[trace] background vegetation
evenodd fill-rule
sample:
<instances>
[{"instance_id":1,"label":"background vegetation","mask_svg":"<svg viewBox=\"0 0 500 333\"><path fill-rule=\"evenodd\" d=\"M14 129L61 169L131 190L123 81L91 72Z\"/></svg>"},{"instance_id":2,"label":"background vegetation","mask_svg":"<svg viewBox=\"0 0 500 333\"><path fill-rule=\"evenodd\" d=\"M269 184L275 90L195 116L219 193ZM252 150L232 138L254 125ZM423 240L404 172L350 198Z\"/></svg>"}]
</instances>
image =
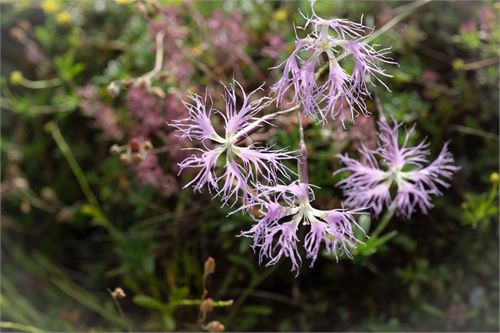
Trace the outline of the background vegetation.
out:
<instances>
[{"instance_id":1,"label":"background vegetation","mask_svg":"<svg viewBox=\"0 0 500 333\"><path fill-rule=\"evenodd\" d=\"M268 71L286 58L293 46L295 25L304 23L297 9L308 12L308 2L256 1L165 2L143 1L21 1L1 4L2 62L1 158L2 172L2 237L1 324L4 330L39 331L139 331L186 330L221 329L212 321L220 321L228 330L257 331L491 331L499 329L498 116L499 3L494 1L411 3L407 2L321 1L316 4L317 14L358 20L364 14L365 24L379 28L396 18L396 25L376 39L379 44L392 47L393 57L401 66L388 69L394 77L387 81L392 91L374 90L385 113L410 125L416 121L417 139L428 138L434 157L447 139L461 171L453 178L452 185L427 216L415 215L410 221L393 218L386 230L352 261L321 257L312 269L304 265L298 278L294 277L287 262L271 268L260 267L247 239L234 237L253 222L238 214L226 217L228 210L204 193L200 195L181 188L193 175L177 175L177 164L187 144L175 138L164 122L183 115L184 110L179 102L188 90L220 93L219 81L227 82L234 76L248 89L276 81L280 70ZM332 207L342 199L331 173L341 165L334 155L373 141L379 108L369 101L373 117L343 131L339 123L324 128L311 122L308 126L311 183L321 187L317 194L318 207ZM163 30L166 35L163 72L135 87L130 82L151 70L155 62L155 32ZM298 145L294 117L279 119L278 133L268 141L282 147ZM208 296L216 300L215 309L201 308L204 280L207 284ZM209 255L215 259L215 272L212 268ZM121 287L127 296L120 295L116 287Z\"/></svg>"}]
</instances>

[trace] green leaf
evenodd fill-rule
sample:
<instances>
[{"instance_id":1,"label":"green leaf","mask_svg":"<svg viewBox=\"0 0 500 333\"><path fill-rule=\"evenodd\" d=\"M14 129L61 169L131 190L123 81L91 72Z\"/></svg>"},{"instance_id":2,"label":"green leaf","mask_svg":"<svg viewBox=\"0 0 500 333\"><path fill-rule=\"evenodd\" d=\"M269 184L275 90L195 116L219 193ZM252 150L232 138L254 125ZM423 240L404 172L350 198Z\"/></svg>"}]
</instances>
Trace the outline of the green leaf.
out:
<instances>
[{"instance_id":1,"label":"green leaf","mask_svg":"<svg viewBox=\"0 0 500 333\"><path fill-rule=\"evenodd\" d=\"M162 302L151 297L146 295L138 294L140 295L135 295L133 298L133 302L138 305L146 308L155 309L162 311L166 310L166 305L162 303Z\"/></svg>"}]
</instances>

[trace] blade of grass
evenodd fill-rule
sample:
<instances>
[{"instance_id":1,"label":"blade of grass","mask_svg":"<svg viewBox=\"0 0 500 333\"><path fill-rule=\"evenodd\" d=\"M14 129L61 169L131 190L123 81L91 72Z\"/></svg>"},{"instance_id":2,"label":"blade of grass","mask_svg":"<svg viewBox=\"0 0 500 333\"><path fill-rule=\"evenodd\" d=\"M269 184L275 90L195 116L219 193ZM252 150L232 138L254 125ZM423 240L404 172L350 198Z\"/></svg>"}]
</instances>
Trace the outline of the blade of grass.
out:
<instances>
[{"instance_id":1,"label":"blade of grass","mask_svg":"<svg viewBox=\"0 0 500 333\"><path fill-rule=\"evenodd\" d=\"M97 298L75 283L53 264L49 262L47 258L38 253L34 253L34 257L46 270L49 275L49 280L57 287L66 294L78 302L101 316L101 317L123 329L127 329L127 325L120 316L102 305L103 301ZM114 308L111 305L110 308Z\"/></svg>"}]
</instances>

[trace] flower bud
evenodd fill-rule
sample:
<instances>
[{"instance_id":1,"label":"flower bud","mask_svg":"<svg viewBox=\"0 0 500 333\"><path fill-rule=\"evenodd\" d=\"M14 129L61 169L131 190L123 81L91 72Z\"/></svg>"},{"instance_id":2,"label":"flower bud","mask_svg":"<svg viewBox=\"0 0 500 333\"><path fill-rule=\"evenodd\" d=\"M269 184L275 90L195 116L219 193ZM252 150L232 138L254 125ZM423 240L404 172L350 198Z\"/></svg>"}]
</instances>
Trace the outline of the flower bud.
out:
<instances>
[{"instance_id":1,"label":"flower bud","mask_svg":"<svg viewBox=\"0 0 500 333\"><path fill-rule=\"evenodd\" d=\"M490 180L493 184L498 183L499 179L499 173L497 172L492 172L490 176Z\"/></svg>"},{"instance_id":2,"label":"flower bud","mask_svg":"<svg viewBox=\"0 0 500 333\"><path fill-rule=\"evenodd\" d=\"M205 327L207 331L212 332L223 332L225 329L224 325L218 321L210 321Z\"/></svg>"},{"instance_id":3,"label":"flower bud","mask_svg":"<svg viewBox=\"0 0 500 333\"><path fill-rule=\"evenodd\" d=\"M202 305L201 303L200 309L203 313L207 313L212 311L214 306L214 302L212 298L208 298L204 300L203 299Z\"/></svg>"},{"instance_id":4,"label":"flower bud","mask_svg":"<svg viewBox=\"0 0 500 333\"><path fill-rule=\"evenodd\" d=\"M43 187L41 191L41 197L45 200L49 202L51 202L55 201L57 197L56 193L52 188L48 187Z\"/></svg>"},{"instance_id":5,"label":"flower bud","mask_svg":"<svg viewBox=\"0 0 500 333\"><path fill-rule=\"evenodd\" d=\"M208 257L204 264L204 274L211 274L215 272L215 261L212 257Z\"/></svg>"},{"instance_id":6,"label":"flower bud","mask_svg":"<svg viewBox=\"0 0 500 333\"><path fill-rule=\"evenodd\" d=\"M142 154L138 153L134 153L131 155L131 159L133 163L137 165L144 160L144 158Z\"/></svg>"},{"instance_id":7,"label":"flower bud","mask_svg":"<svg viewBox=\"0 0 500 333\"><path fill-rule=\"evenodd\" d=\"M112 154L116 154L120 152L121 150L120 146L116 145L118 144L113 144L110 148L110 153Z\"/></svg>"},{"instance_id":8,"label":"flower bud","mask_svg":"<svg viewBox=\"0 0 500 333\"><path fill-rule=\"evenodd\" d=\"M143 148L145 151L149 151L153 149L153 147L152 143L148 140L146 140L143 144Z\"/></svg>"},{"instance_id":9,"label":"flower bud","mask_svg":"<svg viewBox=\"0 0 500 333\"><path fill-rule=\"evenodd\" d=\"M120 92L120 87L117 81L112 81L107 87L107 91L110 97L114 98L117 97Z\"/></svg>"},{"instance_id":10,"label":"flower bud","mask_svg":"<svg viewBox=\"0 0 500 333\"><path fill-rule=\"evenodd\" d=\"M111 292L112 297L117 300L122 299L126 297L126 295L124 291L121 287L116 287L114 291Z\"/></svg>"},{"instance_id":11,"label":"flower bud","mask_svg":"<svg viewBox=\"0 0 500 333\"><path fill-rule=\"evenodd\" d=\"M129 147L131 151L132 152L134 153L139 152L140 148L140 143L139 139L135 138L134 138L129 141Z\"/></svg>"}]
</instances>

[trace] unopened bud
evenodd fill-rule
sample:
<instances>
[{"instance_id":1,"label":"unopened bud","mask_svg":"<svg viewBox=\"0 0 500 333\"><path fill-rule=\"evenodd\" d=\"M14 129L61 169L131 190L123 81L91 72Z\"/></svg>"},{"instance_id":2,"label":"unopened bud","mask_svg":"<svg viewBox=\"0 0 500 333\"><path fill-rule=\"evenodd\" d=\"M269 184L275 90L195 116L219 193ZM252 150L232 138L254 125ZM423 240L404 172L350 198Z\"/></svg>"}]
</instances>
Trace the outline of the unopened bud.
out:
<instances>
[{"instance_id":1,"label":"unopened bud","mask_svg":"<svg viewBox=\"0 0 500 333\"><path fill-rule=\"evenodd\" d=\"M120 87L118 82L116 81L112 81L107 87L107 91L110 97L114 98L118 96L120 92Z\"/></svg>"},{"instance_id":2,"label":"unopened bud","mask_svg":"<svg viewBox=\"0 0 500 333\"><path fill-rule=\"evenodd\" d=\"M223 332L225 329L224 325L218 321L210 321L205 327L206 330L210 332Z\"/></svg>"},{"instance_id":3,"label":"unopened bud","mask_svg":"<svg viewBox=\"0 0 500 333\"><path fill-rule=\"evenodd\" d=\"M208 298L204 300L203 299L202 305L201 303L200 309L203 313L207 313L212 311L214 306L214 302L212 298Z\"/></svg>"},{"instance_id":4,"label":"unopened bud","mask_svg":"<svg viewBox=\"0 0 500 333\"><path fill-rule=\"evenodd\" d=\"M50 202L55 201L55 200L57 197L56 193L52 188L48 187L43 187L41 191L41 197L45 200Z\"/></svg>"},{"instance_id":5,"label":"unopened bud","mask_svg":"<svg viewBox=\"0 0 500 333\"><path fill-rule=\"evenodd\" d=\"M31 206L30 202L23 200L20 205L20 208L21 212L26 214L30 212L31 210Z\"/></svg>"},{"instance_id":6,"label":"unopened bud","mask_svg":"<svg viewBox=\"0 0 500 333\"><path fill-rule=\"evenodd\" d=\"M131 151L132 152L134 153L139 152L140 148L140 140L136 138L134 138L129 141L129 147Z\"/></svg>"},{"instance_id":7,"label":"unopened bud","mask_svg":"<svg viewBox=\"0 0 500 333\"><path fill-rule=\"evenodd\" d=\"M110 148L110 153L112 154L116 154L120 152L121 150L120 146L116 145L118 144L113 144Z\"/></svg>"},{"instance_id":8,"label":"unopened bud","mask_svg":"<svg viewBox=\"0 0 500 333\"><path fill-rule=\"evenodd\" d=\"M17 177L13 179L13 183L12 181L14 187L19 190L25 190L29 188L29 184L27 180L25 178L19 177Z\"/></svg>"},{"instance_id":9,"label":"unopened bud","mask_svg":"<svg viewBox=\"0 0 500 333\"><path fill-rule=\"evenodd\" d=\"M149 151L153 149L153 147L152 143L148 140L146 140L143 144L143 148L145 151Z\"/></svg>"},{"instance_id":10,"label":"unopened bud","mask_svg":"<svg viewBox=\"0 0 500 333\"><path fill-rule=\"evenodd\" d=\"M131 155L131 159L133 163L137 165L138 164L144 160L144 158L142 154L138 153L134 153Z\"/></svg>"},{"instance_id":11,"label":"unopened bud","mask_svg":"<svg viewBox=\"0 0 500 333\"><path fill-rule=\"evenodd\" d=\"M130 162L130 158L129 154L125 153L123 153L120 155L120 159L121 161L127 163L125 162Z\"/></svg>"},{"instance_id":12,"label":"unopened bud","mask_svg":"<svg viewBox=\"0 0 500 333\"><path fill-rule=\"evenodd\" d=\"M126 297L126 295L124 291L121 287L116 287L114 291L111 292L112 297L117 300L122 299Z\"/></svg>"},{"instance_id":13,"label":"unopened bud","mask_svg":"<svg viewBox=\"0 0 500 333\"><path fill-rule=\"evenodd\" d=\"M204 270L205 274L211 274L215 272L215 261L212 257L208 257L204 264Z\"/></svg>"}]
</instances>

